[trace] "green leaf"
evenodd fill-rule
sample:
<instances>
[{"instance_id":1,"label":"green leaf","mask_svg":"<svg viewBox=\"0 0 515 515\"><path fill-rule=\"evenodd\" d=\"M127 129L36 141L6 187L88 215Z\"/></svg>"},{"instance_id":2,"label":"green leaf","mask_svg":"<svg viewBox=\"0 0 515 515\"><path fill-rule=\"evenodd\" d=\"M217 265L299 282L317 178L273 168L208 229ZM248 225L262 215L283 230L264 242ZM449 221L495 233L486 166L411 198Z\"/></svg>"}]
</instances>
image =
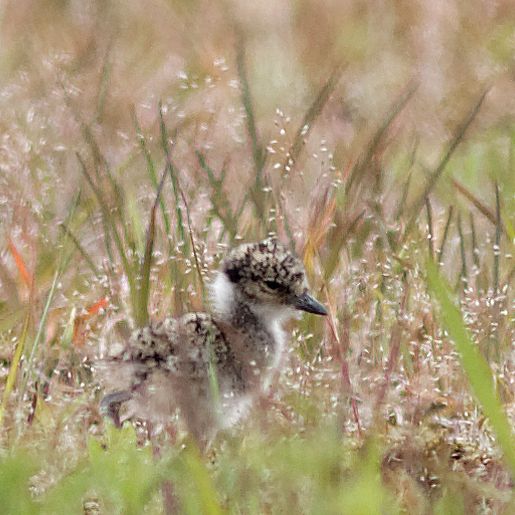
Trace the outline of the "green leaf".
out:
<instances>
[{"instance_id":1,"label":"green leaf","mask_svg":"<svg viewBox=\"0 0 515 515\"><path fill-rule=\"evenodd\" d=\"M15 513L24 514L29 514L38 512L29 492L29 485L31 476L36 472L35 458L21 453L17 453L0 459L0 500L1 512L7 514Z\"/></svg>"},{"instance_id":2,"label":"green leaf","mask_svg":"<svg viewBox=\"0 0 515 515\"><path fill-rule=\"evenodd\" d=\"M435 264L429 260L427 267L429 288L432 295L439 305L441 318L444 328L454 342L460 357L461 362L473 393L488 418L497 438L498 443L504 454L506 461L515 477L515 452L514 437L508 420L494 386L491 370L486 360L472 340L463 320L460 310L451 298L449 287L439 274Z\"/></svg>"},{"instance_id":3,"label":"green leaf","mask_svg":"<svg viewBox=\"0 0 515 515\"><path fill-rule=\"evenodd\" d=\"M185 472L187 476L192 483L192 486L196 494L195 497L197 508L193 509L193 506L185 506L187 512L196 513L199 508L201 513L207 515L220 515L223 513L218 501L216 490L211 478L197 450L193 448L186 450L181 458L185 468ZM184 499L187 505L192 503L187 503L188 499Z\"/></svg>"}]
</instances>

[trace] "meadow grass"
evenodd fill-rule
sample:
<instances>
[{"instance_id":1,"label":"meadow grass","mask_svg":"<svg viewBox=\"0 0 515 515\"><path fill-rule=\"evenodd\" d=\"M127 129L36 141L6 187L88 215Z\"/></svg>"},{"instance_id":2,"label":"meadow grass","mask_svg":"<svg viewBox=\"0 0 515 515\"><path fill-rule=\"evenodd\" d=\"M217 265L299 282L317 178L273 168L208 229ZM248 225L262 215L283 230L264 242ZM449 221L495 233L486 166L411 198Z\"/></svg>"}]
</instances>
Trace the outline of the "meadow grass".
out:
<instances>
[{"instance_id":1,"label":"meadow grass","mask_svg":"<svg viewBox=\"0 0 515 515\"><path fill-rule=\"evenodd\" d=\"M515 16L508 1L489 8L488 2L451 2L440 10L404 2L374 9L358 1L263 3L262 8L213 2L80 3L46 0L2 7L0 186L0 502L2 513L349 513L513 513L515 389L513 300L515 221L515 108L510 73ZM241 426L220 435L204 457L176 423L157 427L137 419L116 430L98 412L103 391L95 372L95 363L151 319L208 308L208 283L228 248L242 241L253 241L274 233L303 258L312 289L330 310L326 320L307 315L286 327L291 335L284 369Z\"/></svg>"}]
</instances>

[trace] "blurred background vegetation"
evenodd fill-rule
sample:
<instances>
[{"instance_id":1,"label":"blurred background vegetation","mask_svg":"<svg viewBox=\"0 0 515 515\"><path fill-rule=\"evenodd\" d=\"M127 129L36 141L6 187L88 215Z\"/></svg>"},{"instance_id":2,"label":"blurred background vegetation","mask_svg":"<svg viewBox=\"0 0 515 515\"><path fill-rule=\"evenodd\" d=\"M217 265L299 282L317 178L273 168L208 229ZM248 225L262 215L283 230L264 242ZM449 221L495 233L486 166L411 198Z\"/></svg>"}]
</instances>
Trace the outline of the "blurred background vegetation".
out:
<instances>
[{"instance_id":1,"label":"blurred background vegetation","mask_svg":"<svg viewBox=\"0 0 515 515\"><path fill-rule=\"evenodd\" d=\"M426 1L295 0L276 2L182 0L117 1L5 0L0 5L0 501L3 513L513 513L515 391L513 297L515 222L515 11L512 0ZM147 320L207 307L207 283L228 246L264 237L271 231L303 257L312 287L331 309L327 322L309 316L288 326L292 336L286 369L243 426L219 438L208 456L200 456L175 423L161 428L137 420L118 431L108 426L97 411L102 392L94 364Z\"/></svg>"}]
</instances>

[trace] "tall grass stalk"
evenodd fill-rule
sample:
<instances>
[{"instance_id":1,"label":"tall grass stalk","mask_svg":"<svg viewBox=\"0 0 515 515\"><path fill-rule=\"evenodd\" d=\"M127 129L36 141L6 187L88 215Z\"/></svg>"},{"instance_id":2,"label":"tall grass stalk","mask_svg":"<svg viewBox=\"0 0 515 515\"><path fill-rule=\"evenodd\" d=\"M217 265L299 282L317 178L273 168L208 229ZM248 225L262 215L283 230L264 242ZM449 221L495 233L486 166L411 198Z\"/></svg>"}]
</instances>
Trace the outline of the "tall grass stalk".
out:
<instances>
[{"instance_id":1,"label":"tall grass stalk","mask_svg":"<svg viewBox=\"0 0 515 515\"><path fill-rule=\"evenodd\" d=\"M471 110L467 114L456 130L452 139L449 143L440 162L428 179L424 190L410 208L411 214L406 225L403 239L404 241L415 223L424 204L426 199L433 189L441 176L456 149L463 139L466 132L476 117L490 89L486 89L481 95Z\"/></svg>"},{"instance_id":2,"label":"tall grass stalk","mask_svg":"<svg viewBox=\"0 0 515 515\"><path fill-rule=\"evenodd\" d=\"M489 421L496 435L498 444L511 471L513 477L515 477L515 437L510 424L495 388L491 370L487 362L472 339L464 323L459 309L453 301L449 288L440 275L436 267L432 262L428 261L427 266L428 282L431 293L437 303L443 326L456 346L464 371L473 393Z\"/></svg>"}]
</instances>

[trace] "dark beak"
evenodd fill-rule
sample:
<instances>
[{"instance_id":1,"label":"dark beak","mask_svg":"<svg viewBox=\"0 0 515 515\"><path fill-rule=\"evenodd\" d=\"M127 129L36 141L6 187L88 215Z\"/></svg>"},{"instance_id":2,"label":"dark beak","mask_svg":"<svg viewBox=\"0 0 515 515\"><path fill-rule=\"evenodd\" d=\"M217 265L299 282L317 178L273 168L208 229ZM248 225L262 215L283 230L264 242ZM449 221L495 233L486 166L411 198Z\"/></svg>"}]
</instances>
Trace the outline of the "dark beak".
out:
<instances>
[{"instance_id":1,"label":"dark beak","mask_svg":"<svg viewBox=\"0 0 515 515\"><path fill-rule=\"evenodd\" d=\"M294 302L294 308L318 315L327 315L328 313L325 307L313 297L306 292L299 297L296 298Z\"/></svg>"}]
</instances>

